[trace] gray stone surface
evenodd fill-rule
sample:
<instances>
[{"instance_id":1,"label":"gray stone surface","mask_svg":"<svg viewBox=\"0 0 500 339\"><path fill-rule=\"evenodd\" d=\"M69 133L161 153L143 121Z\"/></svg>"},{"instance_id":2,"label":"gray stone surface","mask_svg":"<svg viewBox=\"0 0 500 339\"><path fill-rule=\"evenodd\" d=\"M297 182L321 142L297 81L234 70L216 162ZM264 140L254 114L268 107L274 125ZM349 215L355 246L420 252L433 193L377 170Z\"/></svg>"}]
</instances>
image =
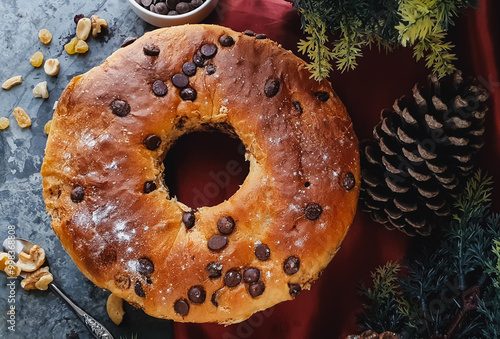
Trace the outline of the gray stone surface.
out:
<instances>
[{"instance_id":1,"label":"gray stone surface","mask_svg":"<svg viewBox=\"0 0 500 339\"><path fill-rule=\"evenodd\" d=\"M97 287L82 275L60 244L50 227L50 219L46 214L42 196L40 169L47 139L43 131L45 123L52 118L54 104L71 78L100 64L115 50L119 48L126 36L138 36L154 28L141 20L133 13L126 0L79 1L63 0L0 0L1 23L0 30L0 82L15 75L23 75L23 83L8 91L0 90L0 117L9 117L11 125L8 129L0 132L0 239L6 239L9 225L14 225L16 236L29 239L45 248L57 284L79 305L107 327L116 338L125 337L130 338L132 334L137 334L139 338L172 338L171 322L152 318L126 305L127 314L121 326L115 326L109 319L106 312L106 300L109 293ZM9 303L9 281L4 273L0 273L0 338L77 338L92 338L83 324L61 299L51 292L43 291L24 291L16 280L15 303ZM109 27L107 34L99 38L88 38L89 52L83 55L68 55L62 47L75 35L74 15L81 13L88 17L97 14L108 21ZM30 56L37 51L42 51L46 58L58 58L62 65L57 77L46 76L42 67L34 68L29 61ZM21 130L11 113L15 106L22 106L32 118L32 127ZM48 99L33 98L32 88L41 81L47 81L50 94ZM38 38L38 31L43 28L49 29L54 36L51 45L43 45ZM10 305L15 305L15 332L8 331L7 312Z\"/></svg>"}]
</instances>

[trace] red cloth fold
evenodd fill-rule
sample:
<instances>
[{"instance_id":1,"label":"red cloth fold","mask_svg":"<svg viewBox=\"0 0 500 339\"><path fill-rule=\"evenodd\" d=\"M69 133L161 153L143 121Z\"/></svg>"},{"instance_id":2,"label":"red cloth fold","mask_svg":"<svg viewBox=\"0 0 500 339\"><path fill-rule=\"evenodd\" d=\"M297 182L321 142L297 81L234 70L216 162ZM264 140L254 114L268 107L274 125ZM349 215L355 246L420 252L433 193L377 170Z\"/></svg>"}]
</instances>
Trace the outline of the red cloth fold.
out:
<instances>
[{"instance_id":1,"label":"red cloth fold","mask_svg":"<svg viewBox=\"0 0 500 339\"><path fill-rule=\"evenodd\" d=\"M295 300L282 303L268 310L256 314L243 323L225 327L217 324L174 324L174 335L176 339L193 338L225 339L244 338L344 338L349 334L357 333L358 328L355 322L355 313L360 311L362 301L357 295L357 288L360 281L369 282L370 272L387 261L401 259L405 253L408 239L400 232L388 231L382 226L371 221L367 215L359 210L341 249L310 291L304 291ZM355 130L360 140L372 137L372 129L379 121L379 113L384 108L391 107L395 99L403 95L409 95L414 84L425 82L428 72L423 62L416 63L412 55L412 49L397 49L388 55L374 50L365 50L357 69L343 74L334 71L331 78L332 85L346 106L352 118ZM500 2L492 0L480 0L479 10L467 10L457 21L457 25L450 30L450 39L456 46L455 50L459 59L458 67L464 71L464 76L475 76L490 91L489 108L486 125L485 146L478 158L478 164L496 178L496 189L500 184L500 166L497 161L500 156L500 118L499 39L500 28L496 17L500 12ZM289 3L282 0L221 0L217 9L206 21L226 26L238 31L250 29L258 33L263 33L295 52L298 40L302 37L299 16ZM184 200L189 198L191 187L179 185L179 195L184 194ZM498 211L500 197L494 194Z\"/></svg>"}]
</instances>

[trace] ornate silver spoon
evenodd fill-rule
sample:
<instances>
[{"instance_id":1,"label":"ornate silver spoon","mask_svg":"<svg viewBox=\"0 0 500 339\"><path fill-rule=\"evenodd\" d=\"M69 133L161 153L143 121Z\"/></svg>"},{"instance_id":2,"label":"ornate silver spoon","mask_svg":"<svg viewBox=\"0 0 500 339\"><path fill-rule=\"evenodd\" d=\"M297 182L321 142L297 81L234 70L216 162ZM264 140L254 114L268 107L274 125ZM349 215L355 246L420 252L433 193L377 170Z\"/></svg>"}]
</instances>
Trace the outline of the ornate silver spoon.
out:
<instances>
[{"instance_id":1,"label":"ornate silver spoon","mask_svg":"<svg viewBox=\"0 0 500 339\"><path fill-rule=\"evenodd\" d=\"M78 306L55 285L52 281L48 286L53 291L61 297L72 309L83 322L95 338L104 339L114 339L110 332L105 327L84 311ZM26 240L19 238L7 238L3 243L3 251L10 253L14 252L14 260L17 261L19 257L19 253L23 251L29 254L29 251L34 244ZM26 278L26 274L21 274L18 278ZM46 259L44 266L48 266L48 262Z\"/></svg>"}]
</instances>

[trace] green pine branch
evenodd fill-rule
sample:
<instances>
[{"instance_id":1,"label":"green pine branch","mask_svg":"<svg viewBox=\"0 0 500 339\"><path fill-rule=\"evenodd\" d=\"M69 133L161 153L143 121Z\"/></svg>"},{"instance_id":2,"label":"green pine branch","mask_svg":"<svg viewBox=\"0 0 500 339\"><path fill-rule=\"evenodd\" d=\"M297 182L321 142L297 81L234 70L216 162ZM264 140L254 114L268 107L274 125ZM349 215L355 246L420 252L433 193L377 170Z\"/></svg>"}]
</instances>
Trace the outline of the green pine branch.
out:
<instances>
[{"instance_id":1,"label":"green pine branch","mask_svg":"<svg viewBox=\"0 0 500 339\"><path fill-rule=\"evenodd\" d=\"M359 293L370 301L364 307L364 312L357 317L362 330L370 329L380 333L386 331L396 332L401 338L430 338L437 334L449 335L450 327L462 309L462 295L470 288L478 285L480 292L477 310L470 310L451 334L453 338L500 338L500 215L489 213L493 180L478 170L469 180L463 193L456 201L454 218L449 226L438 230L429 237L415 238L411 244L409 253L403 266L407 273L403 276L397 263L390 262L384 266L377 269L372 275L373 288L362 287Z\"/></svg>"},{"instance_id":2,"label":"green pine branch","mask_svg":"<svg viewBox=\"0 0 500 339\"><path fill-rule=\"evenodd\" d=\"M308 35L307 39L299 41L299 51L309 57L311 61L308 67L316 80L320 80L328 76L333 68L330 64L335 59L336 68L342 72L356 68L359 57L363 56L362 49L375 43L378 47L388 51L400 46L411 46L414 50L414 55L417 60L424 58L427 66L441 78L454 72L456 56L452 53L453 45L446 41L447 29L454 24L453 19L458 16L462 9L477 6L477 0L302 0L293 2L303 16L303 29ZM337 36L331 51L327 44L329 35Z\"/></svg>"}]
</instances>

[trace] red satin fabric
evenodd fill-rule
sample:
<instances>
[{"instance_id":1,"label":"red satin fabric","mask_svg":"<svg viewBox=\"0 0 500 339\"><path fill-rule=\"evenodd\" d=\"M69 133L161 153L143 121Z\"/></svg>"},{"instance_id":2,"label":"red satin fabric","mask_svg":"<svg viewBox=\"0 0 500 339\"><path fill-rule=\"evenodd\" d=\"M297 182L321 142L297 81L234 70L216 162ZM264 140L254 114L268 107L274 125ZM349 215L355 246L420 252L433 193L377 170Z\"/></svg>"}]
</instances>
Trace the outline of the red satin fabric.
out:
<instances>
[{"instance_id":1,"label":"red satin fabric","mask_svg":"<svg viewBox=\"0 0 500 339\"><path fill-rule=\"evenodd\" d=\"M266 311L258 313L243 323L225 327L217 324L174 324L174 335L176 339L194 338L223 339L248 338L298 338L344 338L349 334L358 333L354 314L360 311L362 300L356 295L359 281L369 282L370 272L387 261L401 259L405 253L408 239L400 232L390 231L375 223L359 209L353 224L339 252L310 291L304 291L293 301L282 303ZM373 128L379 121L379 113L383 108L390 107L399 96L411 94L411 89L416 82L425 83L428 72L423 62L415 63L410 49L400 49L387 55L382 52L365 50L357 69L343 74L334 71L330 79L336 92L343 101L351 115L355 130L360 140L371 137ZM495 193L500 186L500 140L500 118L499 47L500 29L497 17L500 13L499 0L481 0L479 9L465 11L457 21L457 25L450 30L450 39L456 46L455 51L459 59L458 67L463 70L465 76L474 75L489 90L490 96L486 127L486 145L476 159L478 166L487 170L496 180ZM258 33L264 33L298 55L296 45L301 36L300 19L290 3L280 0L221 0L217 9L206 21L229 27L238 31L250 29ZM224 155L225 142L196 137L182 146L175 159L179 175L174 179L178 181L178 195L181 201L194 204L193 189L200 188L214 178L206 173L224 171L224 165L232 155ZM229 197L237 188L238 181L233 181L214 198L218 200ZM203 157L206 151L215 148L222 149L220 157L212 158ZM203 150L194 151L188 146L196 143L205 145ZM494 193L495 209L499 210L500 197ZM243 170L236 178L240 183L246 174Z\"/></svg>"}]
</instances>

